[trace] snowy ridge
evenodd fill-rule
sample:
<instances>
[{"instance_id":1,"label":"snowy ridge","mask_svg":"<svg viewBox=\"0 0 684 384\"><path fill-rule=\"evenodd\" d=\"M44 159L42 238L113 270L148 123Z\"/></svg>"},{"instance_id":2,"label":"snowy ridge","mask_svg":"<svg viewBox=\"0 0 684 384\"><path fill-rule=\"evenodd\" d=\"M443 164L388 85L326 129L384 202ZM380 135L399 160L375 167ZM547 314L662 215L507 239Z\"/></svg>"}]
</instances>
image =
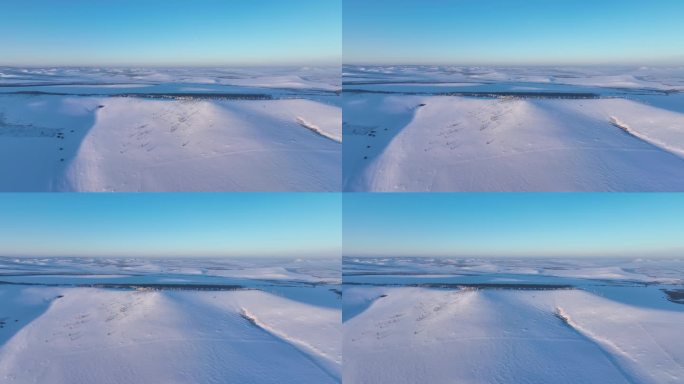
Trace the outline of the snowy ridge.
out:
<instances>
[{"instance_id":1,"label":"snowy ridge","mask_svg":"<svg viewBox=\"0 0 684 384\"><path fill-rule=\"evenodd\" d=\"M245 308L241 308L240 313L244 318L251 322L256 326L273 335L281 339L285 342L293 345L307 354L312 356L313 359L332 377L339 380L339 368L342 363L340 356L332 356L305 341L291 336L282 330L277 329L263 322L254 314Z\"/></svg>"},{"instance_id":2,"label":"snowy ridge","mask_svg":"<svg viewBox=\"0 0 684 384\"><path fill-rule=\"evenodd\" d=\"M342 137L339 135L334 135L327 132L324 132L321 128L314 124L308 121L303 118L298 116L296 119L299 124L303 127L308 129L317 134L330 139L339 143L343 142L342 141Z\"/></svg>"},{"instance_id":3,"label":"snowy ridge","mask_svg":"<svg viewBox=\"0 0 684 384\"><path fill-rule=\"evenodd\" d=\"M612 352L630 360L635 361L635 359L617 345L610 341L610 340L594 334L592 332L573 321L569 314L561 307L557 307L554 314L566 324L574 329L581 334Z\"/></svg>"},{"instance_id":4,"label":"snowy ridge","mask_svg":"<svg viewBox=\"0 0 684 384\"><path fill-rule=\"evenodd\" d=\"M667 151L672 152L679 156L684 157L684 148L682 148L675 146L663 141L649 137L638 130L633 129L627 124L614 116L610 116L610 123L616 127L621 129L627 133L661 148Z\"/></svg>"}]
</instances>

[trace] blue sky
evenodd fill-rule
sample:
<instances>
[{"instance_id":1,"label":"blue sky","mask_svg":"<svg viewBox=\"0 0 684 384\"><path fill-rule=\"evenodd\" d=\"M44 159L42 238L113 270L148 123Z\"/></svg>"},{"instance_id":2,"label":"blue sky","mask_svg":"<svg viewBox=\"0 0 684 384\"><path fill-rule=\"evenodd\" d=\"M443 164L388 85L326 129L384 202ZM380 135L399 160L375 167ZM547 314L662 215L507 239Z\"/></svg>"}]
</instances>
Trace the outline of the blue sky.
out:
<instances>
[{"instance_id":1,"label":"blue sky","mask_svg":"<svg viewBox=\"0 0 684 384\"><path fill-rule=\"evenodd\" d=\"M351 64L477 64L563 65L626 64L684 64L684 21L684 1L678 0L377 0L344 0L343 45L344 62Z\"/></svg>"},{"instance_id":2,"label":"blue sky","mask_svg":"<svg viewBox=\"0 0 684 384\"><path fill-rule=\"evenodd\" d=\"M651 257L684 256L684 194L667 194L575 193L571 194L557 193L483 193L377 194L345 194L343 221L343 254L349 256L389 256L540 257L625 256Z\"/></svg>"},{"instance_id":3,"label":"blue sky","mask_svg":"<svg viewBox=\"0 0 684 384\"><path fill-rule=\"evenodd\" d=\"M308 194L288 193L226 193L106 194L102 193L48 194L8 194L0 194L0 256L154 256L211 257L215 256L326 257L339 257L341 242L341 195L333 193Z\"/></svg>"},{"instance_id":4,"label":"blue sky","mask_svg":"<svg viewBox=\"0 0 684 384\"><path fill-rule=\"evenodd\" d=\"M220 0L121 0L111 1L89 0L22 0L18 1L3 1L0 7L0 65L26 65L37 66L70 65L256 65L340 64L341 56L341 0L262 0L254 1Z\"/></svg>"}]
</instances>

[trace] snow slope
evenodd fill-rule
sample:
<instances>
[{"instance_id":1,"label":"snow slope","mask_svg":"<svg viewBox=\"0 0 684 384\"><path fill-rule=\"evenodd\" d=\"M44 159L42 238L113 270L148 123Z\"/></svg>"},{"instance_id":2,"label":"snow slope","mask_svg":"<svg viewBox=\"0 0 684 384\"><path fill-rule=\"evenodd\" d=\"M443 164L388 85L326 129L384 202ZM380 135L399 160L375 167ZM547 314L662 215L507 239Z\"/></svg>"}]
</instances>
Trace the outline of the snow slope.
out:
<instances>
[{"instance_id":1,"label":"snow slope","mask_svg":"<svg viewBox=\"0 0 684 384\"><path fill-rule=\"evenodd\" d=\"M355 383L413 383L417 382L446 383L679 383L684 377L684 304L665 292L684 292L682 260L558 259L473 259L384 257L380 258L343 258L344 381Z\"/></svg>"},{"instance_id":2,"label":"snow slope","mask_svg":"<svg viewBox=\"0 0 684 384\"><path fill-rule=\"evenodd\" d=\"M385 296L373 303L370 308L345 323L344 350L345 355L344 380L355 383L413 383L421 381L436 383L544 383L548 382L569 383L585 382L620 383L678 383L684 376L684 349L675 335L680 334L684 318L683 311L651 311L616 303L577 290L549 291L476 290L446 291L411 288L386 288ZM560 307L571 320L569 324L557 315Z\"/></svg>"},{"instance_id":3,"label":"snow slope","mask_svg":"<svg viewBox=\"0 0 684 384\"><path fill-rule=\"evenodd\" d=\"M403 96L365 95L345 98L345 134L344 175L345 189L353 191L684 191L684 112L675 112L624 99L561 100L505 98L491 99L439 96ZM629 131L616 125L616 121L628 127Z\"/></svg>"},{"instance_id":4,"label":"snow slope","mask_svg":"<svg viewBox=\"0 0 684 384\"><path fill-rule=\"evenodd\" d=\"M344 70L343 127L345 140L343 166L343 188L347 191L679 191L684 190L684 70L680 68L484 68L480 67L402 66L367 67L346 66Z\"/></svg>"},{"instance_id":5,"label":"snow slope","mask_svg":"<svg viewBox=\"0 0 684 384\"><path fill-rule=\"evenodd\" d=\"M19 191L331 191L339 189L341 150L339 139L341 113L339 108L313 101L300 99L259 101L162 101L133 98L87 98L48 96L0 96L0 176L0 189ZM305 118L336 139L332 141L301 126L297 120Z\"/></svg>"},{"instance_id":6,"label":"snow slope","mask_svg":"<svg viewBox=\"0 0 684 384\"><path fill-rule=\"evenodd\" d=\"M339 383L341 379L342 349L339 264L333 260L243 259L124 259L73 258L0 258L0 383L146 383L153 382L176 383Z\"/></svg>"},{"instance_id":7,"label":"snow slope","mask_svg":"<svg viewBox=\"0 0 684 384\"><path fill-rule=\"evenodd\" d=\"M41 69L26 71L4 68L0 72L14 76L0 79L0 191L339 191L341 183L341 111L334 71L302 70L293 74L281 71L268 72L177 69L173 70Z\"/></svg>"},{"instance_id":8,"label":"snow slope","mask_svg":"<svg viewBox=\"0 0 684 384\"><path fill-rule=\"evenodd\" d=\"M296 343L279 335L291 335L299 343L318 343L334 352L339 344L339 312L306 306L260 292L187 292L123 291L82 288L63 288L45 313L25 326L0 348L0 378L9 383L49 382L54 383L143 383L154 382L177 383L215 383L224 382L261 383L331 383L340 382L334 367L339 368L336 361L301 347ZM242 316L242 310L263 314L265 320L275 331L269 332ZM272 320L268 314L276 309L282 312L279 320ZM325 333L313 336L307 329L325 329ZM300 310L309 313L310 317L302 316Z\"/></svg>"}]
</instances>

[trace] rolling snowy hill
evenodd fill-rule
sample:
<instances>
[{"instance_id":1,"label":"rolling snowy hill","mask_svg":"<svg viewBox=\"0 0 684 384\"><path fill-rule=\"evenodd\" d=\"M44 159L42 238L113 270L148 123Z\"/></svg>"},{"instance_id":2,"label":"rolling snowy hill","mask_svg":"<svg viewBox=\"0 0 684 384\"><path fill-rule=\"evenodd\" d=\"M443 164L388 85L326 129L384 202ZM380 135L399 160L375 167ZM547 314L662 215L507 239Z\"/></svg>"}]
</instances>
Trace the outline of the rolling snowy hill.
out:
<instances>
[{"instance_id":1,"label":"rolling snowy hill","mask_svg":"<svg viewBox=\"0 0 684 384\"><path fill-rule=\"evenodd\" d=\"M0 68L0 184L2 191L339 191L341 158L341 109L339 105L339 72L334 69L272 69L268 71L205 69L126 70L120 69L32 69Z\"/></svg>"},{"instance_id":2,"label":"rolling snowy hill","mask_svg":"<svg viewBox=\"0 0 684 384\"><path fill-rule=\"evenodd\" d=\"M681 79L683 69L592 70L505 68L501 69L441 67L345 67L344 84L344 189L351 191L684 191L684 84Z\"/></svg>"}]
</instances>

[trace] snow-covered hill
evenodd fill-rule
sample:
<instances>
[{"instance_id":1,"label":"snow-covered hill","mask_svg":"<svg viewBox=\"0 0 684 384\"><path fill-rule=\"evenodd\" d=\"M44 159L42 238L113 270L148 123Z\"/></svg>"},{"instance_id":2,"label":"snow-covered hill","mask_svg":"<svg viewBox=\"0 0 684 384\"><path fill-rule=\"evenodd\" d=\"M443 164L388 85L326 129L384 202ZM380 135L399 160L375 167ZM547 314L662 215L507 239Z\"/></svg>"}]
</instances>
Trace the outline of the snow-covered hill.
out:
<instances>
[{"instance_id":1,"label":"snow-covered hill","mask_svg":"<svg viewBox=\"0 0 684 384\"><path fill-rule=\"evenodd\" d=\"M339 105L339 73L332 69L321 70L305 69L256 73L245 70L234 72L215 70L140 70L50 69L25 71L17 69L0 68L5 75L0 81L0 190L9 191L340 191L341 177L341 109Z\"/></svg>"},{"instance_id":2,"label":"snow-covered hill","mask_svg":"<svg viewBox=\"0 0 684 384\"><path fill-rule=\"evenodd\" d=\"M684 332L684 306L674 298L684 291L681 278L682 260L643 261L635 260L476 260L401 258L346 258L344 262L344 381L373 384L429 382L437 384L444 383L679 383L684 377L684 349L681 336Z\"/></svg>"},{"instance_id":3,"label":"snow-covered hill","mask_svg":"<svg viewBox=\"0 0 684 384\"><path fill-rule=\"evenodd\" d=\"M339 283L339 266L328 260L291 261L203 260L185 260L66 259L0 259L0 380L4 383L145 383L154 382L177 383L340 383L342 361Z\"/></svg>"},{"instance_id":4,"label":"snow-covered hill","mask_svg":"<svg viewBox=\"0 0 684 384\"><path fill-rule=\"evenodd\" d=\"M345 69L344 99L344 189L351 191L684 191L684 86L678 78L682 71L636 75L641 81L628 85L612 81L611 73L573 72L573 76L561 76L562 71L547 69L545 73L554 79L529 78L533 70L511 69L464 71L428 68L388 68L386 72L353 67Z\"/></svg>"}]
</instances>

